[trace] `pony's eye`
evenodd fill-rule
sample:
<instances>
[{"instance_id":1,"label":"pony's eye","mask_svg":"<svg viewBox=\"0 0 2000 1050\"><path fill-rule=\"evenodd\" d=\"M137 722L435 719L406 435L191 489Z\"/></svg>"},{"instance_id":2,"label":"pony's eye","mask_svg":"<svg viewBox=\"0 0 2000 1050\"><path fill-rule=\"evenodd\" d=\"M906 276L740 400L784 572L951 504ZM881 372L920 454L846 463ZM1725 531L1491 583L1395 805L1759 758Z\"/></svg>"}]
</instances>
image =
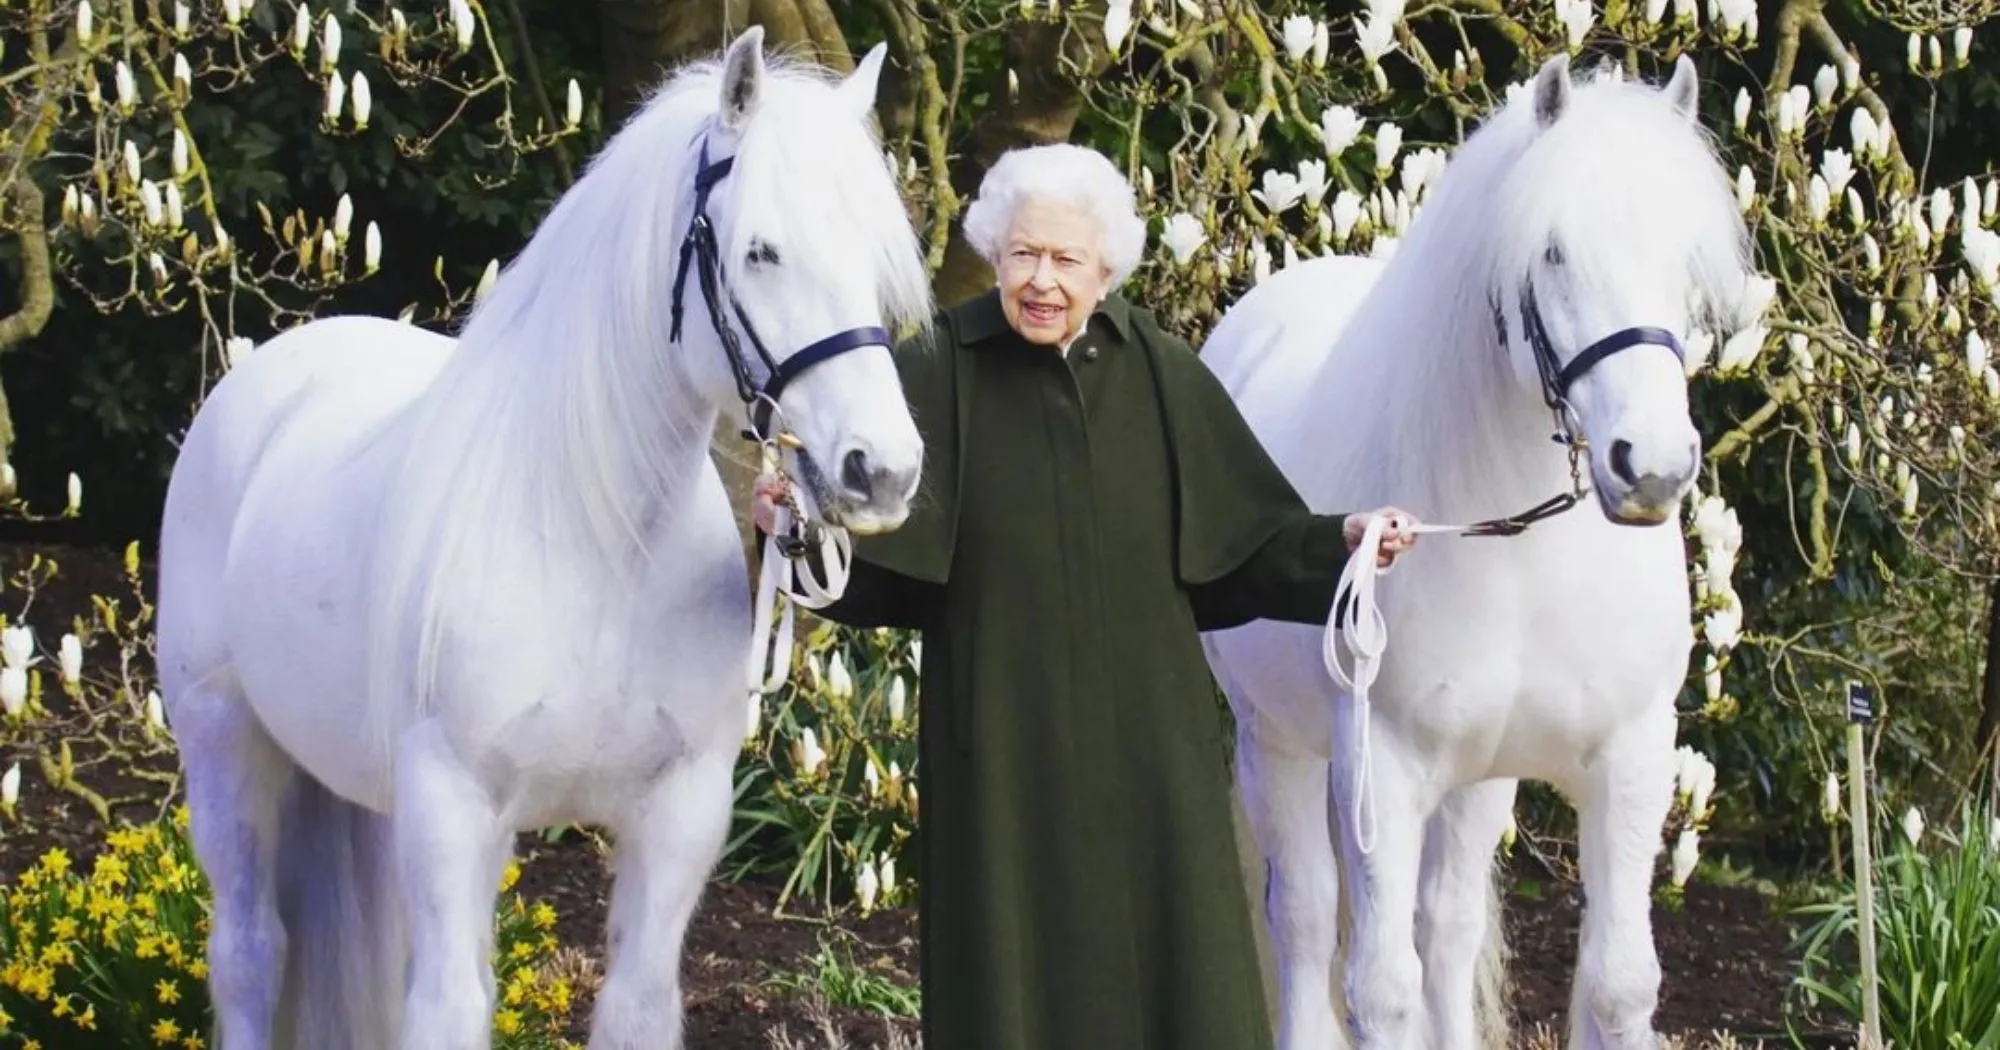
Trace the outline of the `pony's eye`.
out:
<instances>
[{"instance_id":1,"label":"pony's eye","mask_svg":"<svg viewBox=\"0 0 2000 1050\"><path fill-rule=\"evenodd\" d=\"M746 257L748 264L753 267L761 265L777 265L780 260L779 253L775 247L764 241L753 239Z\"/></svg>"},{"instance_id":2,"label":"pony's eye","mask_svg":"<svg viewBox=\"0 0 2000 1050\"><path fill-rule=\"evenodd\" d=\"M1545 249L1545 260L1549 265L1558 267L1563 265L1565 260L1564 254L1560 244L1552 241Z\"/></svg>"}]
</instances>

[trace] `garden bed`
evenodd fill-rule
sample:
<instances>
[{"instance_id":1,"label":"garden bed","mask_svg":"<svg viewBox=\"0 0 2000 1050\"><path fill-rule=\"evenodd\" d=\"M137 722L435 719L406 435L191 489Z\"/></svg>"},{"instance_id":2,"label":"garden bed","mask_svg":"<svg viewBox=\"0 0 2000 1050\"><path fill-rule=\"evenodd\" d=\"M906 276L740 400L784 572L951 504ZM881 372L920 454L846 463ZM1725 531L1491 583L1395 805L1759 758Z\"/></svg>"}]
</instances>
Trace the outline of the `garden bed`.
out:
<instances>
[{"instance_id":1,"label":"garden bed","mask_svg":"<svg viewBox=\"0 0 2000 1050\"><path fill-rule=\"evenodd\" d=\"M689 1050L768 1050L773 1032L785 1031L803 1047L825 1048L822 1025L834 1026L853 1047L890 1046L889 1028L913 1034L915 1025L851 1003L894 999L915 984L918 943L914 916L907 908L833 919L773 916L776 890L766 885L717 883L709 889L690 927L684 972ZM1780 1009L1789 975L1789 929L1755 889L1699 883L1690 884L1681 909L1656 908L1655 931L1666 976L1657 1022L1661 1031L1693 1037L1719 1030L1744 1038L1771 1037L1783 1030ZM1518 871L1508 907L1517 1024L1524 1035L1540 1024L1559 1030L1566 1012L1580 910L1578 889L1545 871ZM520 893L556 908L558 938L587 974L600 952L609 881L600 850L590 837L574 833L554 842L523 836ZM51 847L62 847L81 869L98 850L106 829L84 798L50 790L25 746L0 756L0 768L22 759L21 820L0 830L0 884L10 881ZM38 551L57 560L62 571L36 594L30 617L43 651L51 651L73 615L89 616L90 595L121 596L127 592L119 553L13 544L0 545L0 571L11 577ZM150 777L174 773L172 754L164 749L112 759L81 743L72 748L80 779L107 798L127 800L113 814L126 819L149 820L175 784ZM572 1034L580 1043L588 1024L590 979L579 982ZM60 713L66 699L50 684L44 702ZM25 595L11 592L0 599L12 614ZM814 1003L815 991L832 1002Z\"/></svg>"}]
</instances>

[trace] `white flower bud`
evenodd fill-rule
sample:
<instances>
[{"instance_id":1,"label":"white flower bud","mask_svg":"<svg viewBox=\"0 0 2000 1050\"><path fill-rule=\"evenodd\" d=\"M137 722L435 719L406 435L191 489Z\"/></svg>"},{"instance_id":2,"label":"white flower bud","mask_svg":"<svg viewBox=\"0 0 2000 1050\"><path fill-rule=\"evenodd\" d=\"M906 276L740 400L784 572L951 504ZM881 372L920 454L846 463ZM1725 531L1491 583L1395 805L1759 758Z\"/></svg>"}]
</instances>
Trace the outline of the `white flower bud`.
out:
<instances>
[{"instance_id":1,"label":"white flower bud","mask_svg":"<svg viewBox=\"0 0 2000 1050\"><path fill-rule=\"evenodd\" d=\"M580 87L576 79L572 77L567 84L565 119L568 127L573 128L579 126L583 113L583 99Z\"/></svg>"},{"instance_id":2,"label":"white flower bud","mask_svg":"<svg viewBox=\"0 0 2000 1050\"><path fill-rule=\"evenodd\" d=\"M188 140L180 127L174 128L171 152L171 171L177 177L184 176L188 170L189 160L189 151Z\"/></svg>"},{"instance_id":3,"label":"white flower bud","mask_svg":"<svg viewBox=\"0 0 2000 1050\"><path fill-rule=\"evenodd\" d=\"M364 230L364 272L371 275L379 270L381 251L381 236L377 223L371 219Z\"/></svg>"},{"instance_id":4,"label":"white flower bud","mask_svg":"<svg viewBox=\"0 0 2000 1050\"><path fill-rule=\"evenodd\" d=\"M1923 836L1925 828L1925 821L1919 810L1913 806L1906 811L1902 821L1902 829L1906 839L1913 848L1918 845Z\"/></svg>"},{"instance_id":5,"label":"white flower bud","mask_svg":"<svg viewBox=\"0 0 2000 1050\"><path fill-rule=\"evenodd\" d=\"M1837 819L1842 810L1842 806L1839 777L1836 773L1830 771L1826 779L1822 802L1822 816L1830 822Z\"/></svg>"},{"instance_id":6,"label":"white flower bud","mask_svg":"<svg viewBox=\"0 0 2000 1050\"><path fill-rule=\"evenodd\" d=\"M352 75L350 96L353 119L356 130L365 130L368 125L372 108L372 93L364 71L358 70Z\"/></svg>"},{"instance_id":7,"label":"white flower bud","mask_svg":"<svg viewBox=\"0 0 2000 1050\"><path fill-rule=\"evenodd\" d=\"M1682 829L1671 859L1671 873L1673 884L1677 887L1684 886L1694 870L1699 858L1699 834L1693 827Z\"/></svg>"}]
</instances>

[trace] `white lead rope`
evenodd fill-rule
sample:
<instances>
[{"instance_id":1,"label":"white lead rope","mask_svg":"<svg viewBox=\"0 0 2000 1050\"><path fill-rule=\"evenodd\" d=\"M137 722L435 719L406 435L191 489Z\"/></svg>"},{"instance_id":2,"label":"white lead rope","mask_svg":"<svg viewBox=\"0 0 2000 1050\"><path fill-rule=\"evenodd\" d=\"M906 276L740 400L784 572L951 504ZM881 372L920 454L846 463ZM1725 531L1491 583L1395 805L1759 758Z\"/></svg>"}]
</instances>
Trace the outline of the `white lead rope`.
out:
<instances>
[{"instance_id":1,"label":"white lead rope","mask_svg":"<svg viewBox=\"0 0 2000 1050\"><path fill-rule=\"evenodd\" d=\"M1360 756L1353 801L1355 832L1360 853L1371 854L1374 836L1373 807L1369 794L1372 776L1370 688L1377 676L1387 641L1387 624L1375 600L1375 581L1390 570L1377 566L1383 533L1391 520L1378 515L1370 519L1357 546L1347 562L1337 583L1334 601L1323 637L1323 661L1333 679L1352 694L1355 733ZM1415 534L1468 532L1474 526L1398 523L1400 532ZM1339 649L1342 643L1354 660L1351 671L1341 665ZM1343 600L1349 605L1344 617L1341 612Z\"/></svg>"},{"instance_id":2,"label":"white lead rope","mask_svg":"<svg viewBox=\"0 0 2000 1050\"><path fill-rule=\"evenodd\" d=\"M760 575L753 608L753 645L747 668L747 684L753 713L761 696L780 687L790 675L796 608L819 609L831 604L843 595L851 572L851 539L845 529L820 525L819 558L827 574L824 581L816 578L799 559L788 557L778 547L778 538L789 531L794 517L790 507L778 505L772 531L764 540ZM766 473L776 468L776 457L768 448L763 459ZM779 592L785 596L781 622L775 624ZM800 595L793 587L795 579L807 593ZM802 500L810 496L799 491Z\"/></svg>"}]
</instances>

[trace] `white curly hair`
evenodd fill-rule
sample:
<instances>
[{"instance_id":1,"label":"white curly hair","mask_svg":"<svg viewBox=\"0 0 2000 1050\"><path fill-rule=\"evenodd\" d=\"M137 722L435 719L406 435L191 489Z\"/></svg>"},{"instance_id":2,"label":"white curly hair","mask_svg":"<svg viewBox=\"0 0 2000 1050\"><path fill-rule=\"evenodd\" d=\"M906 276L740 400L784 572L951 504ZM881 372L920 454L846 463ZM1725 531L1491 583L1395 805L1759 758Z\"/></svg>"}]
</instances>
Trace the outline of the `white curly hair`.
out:
<instances>
[{"instance_id":1,"label":"white curly hair","mask_svg":"<svg viewBox=\"0 0 2000 1050\"><path fill-rule=\"evenodd\" d=\"M1016 209L1027 200L1058 201L1082 208L1096 218L1100 228L1098 248L1109 274L1109 289L1121 287L1141 261L1147 237L1146 223L1138 213L1134 189L1108 158L1094 150L1067 142L1014 149L1003 154L984 176L976 198L967 207L962 224L969 245L995 268Z\"/></svg>"}]
</instances>

